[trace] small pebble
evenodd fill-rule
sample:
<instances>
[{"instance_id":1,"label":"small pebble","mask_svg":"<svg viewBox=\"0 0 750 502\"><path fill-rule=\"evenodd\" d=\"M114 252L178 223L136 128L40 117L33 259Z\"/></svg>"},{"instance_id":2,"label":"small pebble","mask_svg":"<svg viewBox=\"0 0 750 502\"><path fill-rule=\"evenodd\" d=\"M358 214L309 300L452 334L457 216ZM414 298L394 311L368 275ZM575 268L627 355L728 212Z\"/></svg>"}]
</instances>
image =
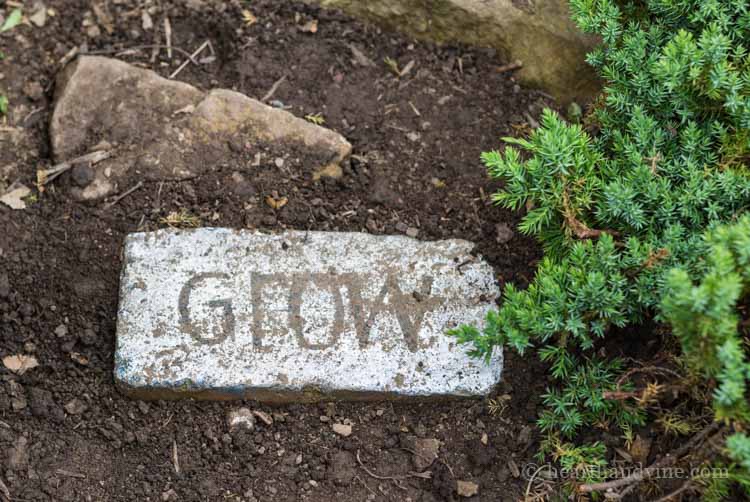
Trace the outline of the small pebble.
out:
<instances>
[{"instance_id":1,"label":"small pebble","mask_svg":"<svg viewBox=\"0 0 750 502\"><path fill-rule=\"evenodd\" d=\"M349 437L352 433L352 426L347 424L335 423L332 427L333 432L344 437Z\"/></svg>"},{"instance_id":2,"label":"small pebble","mask_svg":"<svg viewBox=\"0 0 750 502\"><path fill-rule=\"evenodd\" d=\"M255 422L255 417L252 411L245 407L229 412L227 421L230 431L233 431L241 428L250 431L254 430Z\"/></svg>"},{"instance_id":3,"label":"small pebble","mask_svg":"<svg viewBox=\"0 0 750 502\"><path fill-rule=\"evenodd\" d=\"M74 166L71 172L71 178L74 184L80 187L85 187L89 185L94 179L95 175L94 171L88 164L82 163Z\"/></svg>"},{"instance_id":4,"label":"small pebble","mask_svg":"<svg viewBox=\"0 0 750 502\"><path fill-rule=\"evenodd\" d=\"M33 101L38 101L44 97L44 90L40 83L36 81L32 81L24 85L23 89L25 94Z\"/></svg>"},{"instance_id":5,"label":"small pebble","mask_svg":"<svg viewBox=\"0 0 750 502\"><path fill-rule=\"evenodd\" d=\"M79 415L83 413L87 409L87 405L79 399L75 398L69 402L64 405L65 411L70 415Z\"/></svg>"}]
</instances>

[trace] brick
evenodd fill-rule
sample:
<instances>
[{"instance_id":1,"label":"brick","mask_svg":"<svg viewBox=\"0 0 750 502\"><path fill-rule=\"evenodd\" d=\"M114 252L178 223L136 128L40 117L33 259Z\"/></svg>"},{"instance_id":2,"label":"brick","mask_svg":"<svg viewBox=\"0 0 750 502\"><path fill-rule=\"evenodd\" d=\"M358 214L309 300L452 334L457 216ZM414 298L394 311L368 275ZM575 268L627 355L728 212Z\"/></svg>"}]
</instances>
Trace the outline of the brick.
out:
<instances>
[{"instance_id":1,"label":"brick","mask_svg":"<svg viewBox=\"0 0 750 502\"><path fill-rule=\"evenodd\" d=\"M166 230L128 235L125 242L117 328L115 379L122 391L139 399L192 397L202 399L254 399L271 402L311 401L329 398L361 399L390 397L479 396L487 394L500 378L503 354L497 350L489 364L469 357L465 348L443 334L448 329L464 323L480 324L500 293L489 264L471 255L472 243L459 240L424 242L401 236L376 236L358 233L292 232L271 235L247 231L207 228L187 231Z\"/></svg>"}]
</instances>

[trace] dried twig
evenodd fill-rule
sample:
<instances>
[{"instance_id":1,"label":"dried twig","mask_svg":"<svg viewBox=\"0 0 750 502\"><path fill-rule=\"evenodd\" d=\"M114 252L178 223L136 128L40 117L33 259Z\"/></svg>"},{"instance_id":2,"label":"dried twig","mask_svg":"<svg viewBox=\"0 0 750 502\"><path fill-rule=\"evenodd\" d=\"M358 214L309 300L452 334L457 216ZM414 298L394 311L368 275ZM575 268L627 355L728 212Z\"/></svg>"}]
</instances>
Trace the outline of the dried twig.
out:
<instances>
[{"instance_id":1,"label":"dried twig","mask_svg":"<svg viewBox=\"0 0 750 502\"><path fill-rule=\"evenodd\" d=\"M173 440L172 455L172 459L174 467L176 474L180 475L180 467L177 447L176 440Z\"/></svg>"},{"instance_id":2,"label":"dried twig","mask_svg":"<svg viewBox=\"0 0 750 502\"><path fill-rule=\"evenodd\" d=\"M516 60L516 61L496 67L495 71L498 73L504 73L517 70L523 68L523 64L520 60Z\"/></svg>"},{"instance_id":3,"label":"dried twig","mask_svg":"<svg viewBox=\"0 0 750 502\"><path fill-rule=\"evenodd\" d=\"M41 186L45 185L52 181L78 163L89 163L92 165L102 161L111 157L115 153L111 150L98 150L70 160L60 163L47 170L41 170L37 172L37 184Z\"/></svg>"},{"instance_id":4,"label":"dried twig","mask_svg":"<svg viewBox=\"0 0 750 502\"><path fill-rule=\"evenodd\" d=\"M168 16L164 18L165 39L166 41L167 55L169 59L172 59L173 54L172 49L172 30L170 21Z\"/></svg>"},{"instance_id":5,"label":"dried twig","mask_svg":"<svg viewBox=\"0 0 750 502\"><path fill-rule=\"evenodd\" d=\"M0 495L2 495L3 499L9 501L11 500L11 495L9 490L2 480L1 478L0 480Z\"/></svg>"},{"instance_id":6,"label":"dried twig","mask_svg":"<svg viewBox=\"0 0 750 502\"><path fill-rule=\"evenodd\" d=\"M432 474L428 471L424 473L419 473L409 472L405 475L401 476L382 476L374 473L365 466L361 460L359 450L357 450L356 459L360 467L372 478L380 480L389 480L394 482L399 489L406 490L406 488L400 482L413 477L424 479L429 479Z\"/></svg>"},{"instance_id":7,"label":"dried twig","mask_svg":"<svg viewBox=\"0 0 750 502\"><path fill-rule=\"evenodd\" d=\"M635 277L645 270L651 269L662 262L664 260L669 257L670 253L668 249L664 248L661 248L655 251L650 251L649 255L643 263L634 268L625 271L626 275L631 278Z\"/></svg>"},{"instance_id":8,"label":"dried twig","mask_svg":"<svg viewBox=\"0 0 750 502\"><path fill-rule=\"evenodd\" d=\"M433 459L429 457L419 453L415 450L409 448L403 447L400 448L400 449L410 453L430 463L430 466L434 460L437 460L437 457Z\"/></svg>"},{"instance_id":9,"label":"dried twig","mask_svg":"<svg viewBox=\"0 0 750 502\"><path fill-rule=\"evenodd\" d=\"M415 65L415 61L411 59L399 73L398 77L403 77L407 75L407 74L411 72Z\"/></svg>"},{"instance_id":10,"label":"dried twig","mask_svg":"<svg viewBox=\"0 0 750 502\"><path fill-rule=\"evenodd\" d=\"M61 68L65 66L73 59L77 56L79 52L79 48L77 47L72 47L61 59L58 64L58 67Z\"/></svg>"},{"instance_id":11,"label":"dried twig","mask_svg":"<svg viewBox=\"0 0 750 502\"><path fill-rule=\"evenodd\" d=\"M578 219L574 211L570 206L570 201L567 189L563 190L563 206L565 222L575 236L579 239L593 239L598 238L605 234L609 234L613 236L619 235L618 232L611 230L604 230L592 229Z\"/></svg>"},{"instance_id":12,"label":"dried twig","mask_svg":"<svg viewBox=\"0 0 750 502\"><path fill-rule=\"evenodd\" d=\"M626 477L604 482L579 485L578 490L580 493L603 492L640 483L642 481L648 479L659 472L659 470L672 465L680 458L692 450L708 436L718 431L721 427L720 422L712 422L700 432L694 436L686 443L681 447L645 469L637 471Z\"/></svg>"},{"instance_id":13,"label":"dried twig","mask_svg":"<svg viewBox=\"0 0 750 502\"><path fill-rule=\"evenodd\" d=\"M112 54L121 55L131 51L138 51L148 49L163 49L168 47L163 44L149 44L145 45L140 45L126 48L114 49L108 49L82 52L81 55L105 55ZM200 65L196 59L195 61L195 56L191 55L188 51L176 46L172 46L172 50L181 54L188 58L189 61L195 65Z\"/></svg>"},{"instance_id":14,"label":"dried twig","mask_svg":"<svg viewBox=\"0 0 750 502\"><path fill-rule=\"evenodd\" d=\"M355 476L355 480L356 479L374 496L376 496L376 493L362 480L359 476Z\"/></svg>"},{"instance_id":15,"label":"dried twig","mask_svg":"<svg viewBox=\"0 0 750 502\"><path fill-rule=\"evenodd\" d=\"M654 502L670 502L677 499L675 498L684 492L690 490L694 490L695 486L691 479L677 489L670 493L662 497Z\"/></svg>"},{"instance_id":16,"label":"dried twig","mask_svg":"<svg viewBox=\"0 0 750 502\"><path fill-rule=\"evenodd\" d=\"M116 197L109 203L104 206L104 209L109 209L118 203L123 199L135 191L143 186L143 182L139 181L137 184L132 187Z\"/></svg>"},{"instance_id":17,"label":"dried twig","mask_svg":"<svg viewBox=\"0 0 750 502\"><path fill-rule=\"evenodd\" d=\"M55 72L56 73L63 68L73 59L77 56L79 52L79 48L77 46L70 49L60 60L57 65ZM54 79L51 79L45 88L45 92L49 92L51 90L54 83Z\"/></svg>"},{"instance_id":18,"label":"dried twig","mask_svg":"<svg viewBox=\"0 0 750 502\"><path fill-rule=\"evenodd\" d=\"M35 108L28 113L22 121L23 124L27 124L26 123L31 117L40 112L44 110L47 107L41 106L43 107L39 107Z\"/></svg>"},{"instance_id":19,"label":"dried twig","mask_svg":"<svg viewBox=\"0 0 750 502\"><path fill-rule=\"evenodd\" d=\"M276 92L282 83L287 79L287 75L283 75L279 80L277 80L266 94L266 95L259 101L264 102L268 100L272 97L273 97Z\"/></svg>"},{"instance_id":20,"label":"dried twig","mask_svg":"<svg viewBox=\"0 0 750 502\"><path fill-rule=\"evenodd\" d=\"M85 474L77 473L65 470L66 469L57 469L55 473L61 476L63 476L83 479L87 478Z\"/></svg>"},{"instance_id":21,"label":"dried twig","mask_svg":"<svg viewBox=\"0 0 750 502\"><path fill-rule=\"evenodd\" d=\"M527 485L524 498L524 502L530 501L531 490L533 483L538 475L547 466L543 465L538 468L532 475L529 480Z\"/></svg>"},{"instance_id":22,"label":"dried twig","mask_svg":"<svg viewBox=\"0 0 750 502\"><path fill-rule=\"evenodd\" d=\"M618 390L624 382L631 376L635 374L641 373L665 375L669 375L679 379L682 376L678 373L670 369L656 366L646 366L642 367L638 367L632 368L625 373L617 380L616 385Z\"/></svg>"},{"instance_id":23,"label":"dried twig","mask_svg":"<svg viewBox=\"0 0 750 502\"><path fill-rule=\"evenodd\" d=\"M188 63L192 62L193 64L198 65L195 59L204 49L210 45L209 40L206 40L203 44L191 54L189 55L189 59L183 62L169 77L169 79L173 79L186 67Z\"/></svg>"}]
</instances>

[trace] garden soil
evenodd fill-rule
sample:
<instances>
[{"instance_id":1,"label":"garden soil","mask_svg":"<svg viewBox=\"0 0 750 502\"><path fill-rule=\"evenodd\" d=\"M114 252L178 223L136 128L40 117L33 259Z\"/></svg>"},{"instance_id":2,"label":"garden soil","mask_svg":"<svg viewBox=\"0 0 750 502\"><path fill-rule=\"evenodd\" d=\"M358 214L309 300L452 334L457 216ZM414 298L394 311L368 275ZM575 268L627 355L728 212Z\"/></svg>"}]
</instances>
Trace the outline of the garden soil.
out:
<instances>
[{"instance_id":1,"label":"garden soil","mask_svg":"<svg viewBox=\"0 0 750 502\"><path fill-rule=\"evenodd\" d=\"M112 369L122 242L128 233L165 227L170 213L195 215L202 225L275 231L298 229L416 235L420 239L464 238L476 242L478 251L494 266L500 284L528 285L541 254L535 242L514 230L521 216L494 206L491 198L498 185L490 181L479 160L482 151L498 147L502 136L519 134L534 124L544 106L554 106L543 93L518 87L511 73L496 71L505 62L491 50L432 46L364 25L338 13L287 1L255 0L251 3L113 0L109 2L49 1L43 26L28 22L0 35L0 90L9 97L8 115L0 127L0 183L20 182L35 189L22 211L0 204L0 357L18 354L33 356L40 364L19 376L0 366L0 477L14 501L343 501L392 500L421 502L458 499L456 481L476 482L479 493L469 500L521 500L527 484L523 471L539 444L534 424L546 384L545 369L536 359L507 354L503 381L488 399L435 402L323 403L272 407L253 402L140 402L124 398L113 385ZM70 198L71 174L67 173L36 192L36 171L52 166L48 132L60 62L72 48L119 58L169 76L185 58L207 40L212 44L175 77L205 90L226 87L260 99L285 75L270 101L299 116L317 115L351 142L355 151L340 179L312 180L303 152L272 152L257 163L255 153L237 150L231 158L215 159L206 175L182 182L148 182L111 206L112 199L85 204ZM252 430L228 430L227 413L241 406L265 413ZM416 477L423 460L413 452L433 438L440 443L437 459ZM334 433L332 423L352 423L351 436ZM165 18L171 28L171 59L165 45Z\"/></svg>"}]
</instances>

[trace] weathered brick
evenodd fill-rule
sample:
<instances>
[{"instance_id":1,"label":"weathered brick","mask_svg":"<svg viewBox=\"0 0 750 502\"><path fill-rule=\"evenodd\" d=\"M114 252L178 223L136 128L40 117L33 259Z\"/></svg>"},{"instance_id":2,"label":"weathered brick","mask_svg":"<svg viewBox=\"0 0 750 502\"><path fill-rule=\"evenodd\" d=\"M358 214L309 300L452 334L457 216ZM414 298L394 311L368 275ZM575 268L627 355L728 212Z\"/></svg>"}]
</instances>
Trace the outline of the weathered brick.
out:
<instances>
[{"instance_id":1,"label":"weathered brick","mask_svg":"<svg viewBox=\"0 0 750 502\"><path fill-rule=\"evenodd\" d=\"M128 235L125 244L118 319L115 379L124 392L139 398L192 397L210 399L243 398L282 402L336 397L353 399L406 396L485 395L499 379L502 367L502 354L497 351L489 365L466 356L466 350L443 332L462 323L481 323L499 294L490 265L470 254L473 244L459 240L424 242L402 236L375 236L357 233L293 232L272 235L243 231L207 228L189 231L166 230Z\"/></svg>"}]
</instances>

